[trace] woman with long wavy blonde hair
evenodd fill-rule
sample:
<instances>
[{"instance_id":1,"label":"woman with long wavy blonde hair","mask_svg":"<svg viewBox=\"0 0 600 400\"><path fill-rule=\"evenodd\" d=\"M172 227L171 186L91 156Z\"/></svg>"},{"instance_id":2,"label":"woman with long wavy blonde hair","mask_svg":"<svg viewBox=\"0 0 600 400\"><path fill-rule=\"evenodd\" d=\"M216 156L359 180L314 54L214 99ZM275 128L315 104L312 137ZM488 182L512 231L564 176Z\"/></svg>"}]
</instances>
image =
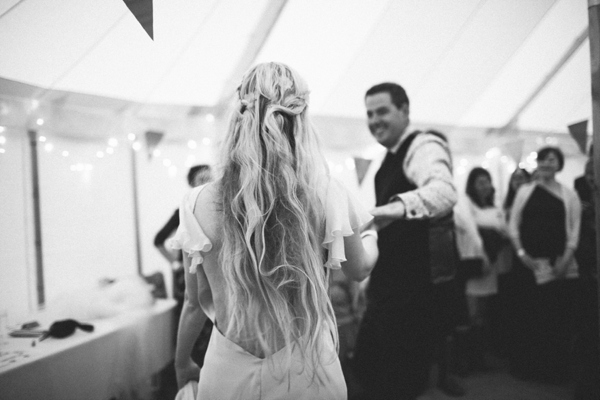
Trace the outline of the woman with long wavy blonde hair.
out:
<instances>
[{"instance_id":1,"label":"woman with long wavy blonde hair","mask_svg":"<svg viewBox=\"0 0 600 400\"><path fill-rule=\"evenodd\" d=\"M340 268L351 279L362 280L369 274L377 258L376 233L359 231L373 218L351 198L343 187L329 176L327 164L320 152L316 133L308 117L308 88L297 73L282 63L264 63L256 66L246 73L238 90L239 98L223 145L220 177L213 182L193 190L186 196L180 209L180 227L173 242L175 248L183 249L186 271L186 297L180 321L176 354L176 372L180 387L199 376L198 399L269 399L273 398L346 399L346 387L336 352L338 339L335 317L328 294L329 270ZM191 360L191 348L207 316L215 324L201 372Z\"/></svg>"}]
</instances>

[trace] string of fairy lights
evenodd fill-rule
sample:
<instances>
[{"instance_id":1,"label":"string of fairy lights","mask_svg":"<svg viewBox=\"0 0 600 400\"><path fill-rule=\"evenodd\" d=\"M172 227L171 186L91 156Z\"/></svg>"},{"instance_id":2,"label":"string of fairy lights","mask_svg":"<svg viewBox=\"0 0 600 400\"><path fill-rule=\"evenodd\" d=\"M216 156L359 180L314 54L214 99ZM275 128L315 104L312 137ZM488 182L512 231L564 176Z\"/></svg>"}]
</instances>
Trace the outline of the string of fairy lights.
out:
<instances>
[{"instance_id":1,"label":"string of fairy lights","mask_svg":"<svg viewBox=\"0 0 600 400\"><path fill-rule=\"evenodd\" d=\"M131 132L118 136L112 136L104 141L97 141L97 144L92 145L95 149L88 151L73 148L77 145L61 137L55 137L44 130L45 120L38 117L33 124L38 132L37 136L38 148L48 154L52 154L72 161L69 166L70 171L77 172L91 172L98 161L108 159L122 149L131 149L138 153L143 147L143 137ZM191 139L184 141L188 154L182 159L179 154L169 157L168 152L158 147L149 150L149 159L160 164L166 168L169 176L176 177L182 168L188 169L199 161L198 150L212 151L213 141L210 137L202 137L197 140ZM9 146L9 139L8 130L13 128L0 125L0 156L7 153ZM206 120L211 122L215 120L211 114Z\"/></svg>"},{"instance_id":2,"label":"string of fairy lights","mask_svg":"<svg viewBox=\"0 0 600 400\"><path fill-rule=\"evenodd\" d=\"M37 138L41 148L45 152L59 155L65 158L88 159L71 163L69 167L72 172L91 171L98 160L107 159L116 153L119 148L130 148L137 152L144 148L140 136L131 132L124 134L122 138L112 136L94 150L91 155L73 157L74 151L66 143L56 144L51 140L51 135L47 135L44 130L45 119L40 117L35 119L34 124L39 131ZM522 169L532 170L536 168L537 153L534 151L517 161L507 155L499 146L489 149L481 162L477 163L464 157L460 158L455 166L455 174L460 175L465 175L470 167L478 164L484 168L501 168L508 172L518 165ZM169 176L173 177L177 176L181 167L188 168L197 163L198 158L196 152L201 148L213 150L213 140L207 136L198 140L188 139L185 144L189 152L183 161L179 156L174 162L173 157L168 157L161 147L150 149L150 158L162 164L168 171ZM337 175L356 171L355 159L350 156L341 161L328 161L330 170ZM7 153L7 126L0 126L0 155ZM536 145L558 145L557 139L552 137L537 137ZM211 123L216 119L211 113L204 117Z\"/></svg>"}]
</instances>

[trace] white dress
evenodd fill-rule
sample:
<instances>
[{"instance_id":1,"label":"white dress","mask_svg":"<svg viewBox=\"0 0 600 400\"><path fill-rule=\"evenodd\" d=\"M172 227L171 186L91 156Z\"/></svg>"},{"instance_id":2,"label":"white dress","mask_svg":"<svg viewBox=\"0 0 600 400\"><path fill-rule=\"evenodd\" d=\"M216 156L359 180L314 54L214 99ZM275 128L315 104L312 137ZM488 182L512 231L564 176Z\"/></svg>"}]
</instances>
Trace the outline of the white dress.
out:
<instances>
[{"instance_id":1,"label":"white dress","mask_svg":"<svg viewBox=\"0 0 600 400\"><path fill-rule=\"evenodd\" d=\"M299 348L292 349L292 364L290 370L281 369L284 354L281 350L266 358L260 358L249 353L237 344L225 337L219 330L214 320L215 314L211 289L203 273L198 275L200 305L208 317L215 323L200 374L197 400L217 399L221 400L232 399L347 399L347 391L339 360L331 337L322 336L324 352L320 355L323 360L322 367L317 370L315 376L302 363ZM368 223L373 218L359 203L349 196L348 192L338 182L331 180L323 194L326 206L326 231L323 246L328 252L326 267L339 269L345 259L343 238ZM212 250L212 244L195 218L193 210L198 196L204 185L189 192L180 208L180 226L170 245L176 249L182 249L185 255L191 258L190 273L196 273L198 267L202 268L203 254Z\"/></svg>"},{"instance_id":2,"label":"white dress","mask_svg":"<svg viewBox=\"0 0 600 400\"><path fill-rule=\"evenodd\" d=\"M469 279L466 285L466 294L470 296L487 296L497 294L498 290L498 273L502 268L503 263L509 262L510 252L510 247L507 245L498 255L497 259L492 264L484 255L484 261L488 268L484 268L484 274L482 277ZM477 227L494 229L507 234L507 226L505 220L505 215L501 208L495 206L493 207L481 208L476 205L469 199L469 204L472 216Z\"/></svg>"}]
</instances>

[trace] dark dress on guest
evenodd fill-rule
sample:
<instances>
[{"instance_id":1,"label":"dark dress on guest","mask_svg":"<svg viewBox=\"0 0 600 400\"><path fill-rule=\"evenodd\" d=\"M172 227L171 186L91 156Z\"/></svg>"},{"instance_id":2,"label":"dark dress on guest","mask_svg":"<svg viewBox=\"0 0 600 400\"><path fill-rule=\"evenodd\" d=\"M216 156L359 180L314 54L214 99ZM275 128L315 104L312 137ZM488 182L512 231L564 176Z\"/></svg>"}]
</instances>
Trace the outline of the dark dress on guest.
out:
<instances>
[{"instance_id":1,"label":"dark dress on guest","mask_svg":"<svg viewBox=\"0 0 600 400\"><path fill-rule=\"evenodd\" d=\"M519 377L559 383L568 379L569 344L572 338L573 316L575 297L574 279L556 279L543 284L536 284L533 272L524 266L517 257L514 261L514 276L518 281L518 290L514 293L517 297L516 302L514 331L512 347L511 371ZM564 253L567 239L566 232L566 211L564 201L538 185L533 191L523 209L520 227L520 238L524 250L533 258L549 258L552 265Z\"/></svg>"}]
</instances>

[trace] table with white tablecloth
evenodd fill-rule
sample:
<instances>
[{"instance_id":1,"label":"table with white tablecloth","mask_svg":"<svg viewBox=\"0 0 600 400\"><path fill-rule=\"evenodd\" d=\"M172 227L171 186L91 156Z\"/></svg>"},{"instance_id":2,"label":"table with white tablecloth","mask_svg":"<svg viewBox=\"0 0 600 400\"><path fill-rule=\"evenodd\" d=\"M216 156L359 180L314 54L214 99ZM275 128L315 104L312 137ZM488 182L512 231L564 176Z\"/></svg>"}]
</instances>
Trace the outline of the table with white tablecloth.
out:
<instances>
[{"instance_id":1,"label":"table with white tablecloth","mask_svg":"<svg viewBox=\"0 0 600 400\"><path fill-rule=\"evenodd\" d=\"M114 317L91 321L95 329L90 333L77 329L74 334L64 339L48 338L32 346L33 340L22 338L5 338L0 351L5 362L0 365L0 398L14 400L26 399L95 400L108 400L112 398L146 397L151 389L151 378L169 364L174 357L175 329L174 300L159 300L150 307L128 311Z\"/></svg>"}]
</instances>

